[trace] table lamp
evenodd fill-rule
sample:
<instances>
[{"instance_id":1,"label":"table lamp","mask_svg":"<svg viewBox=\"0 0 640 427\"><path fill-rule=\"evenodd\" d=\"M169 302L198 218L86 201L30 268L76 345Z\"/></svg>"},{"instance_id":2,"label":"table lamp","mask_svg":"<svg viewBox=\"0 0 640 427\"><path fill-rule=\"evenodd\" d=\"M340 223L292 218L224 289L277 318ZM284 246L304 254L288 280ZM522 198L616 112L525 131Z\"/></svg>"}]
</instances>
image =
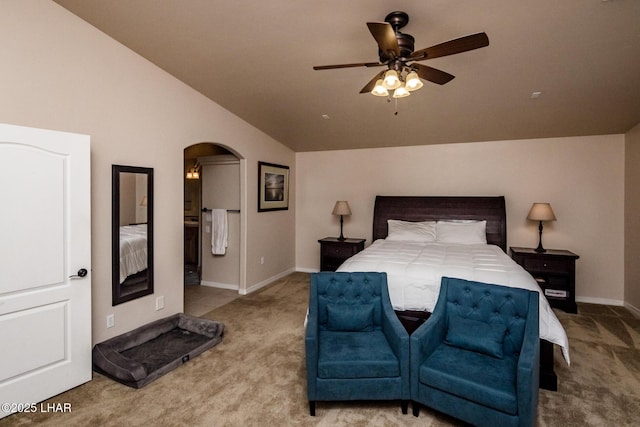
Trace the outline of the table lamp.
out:
<instances>
[{"instance_id":1,"label":"table lamp","mask_svg":"<svg viewBox=\"0 0 640 427\"><path fill-rule=\"evenodd\" d=\"M349 205L347 201L337 201L334 207L332 214L340 216L340 237L337 239L344 242L345 238L343 235L343 217L351 215L351 211Z\"/></svg>"},{"instance_id":2,"label":"table lamp","mask_svg":"<svg viewBox=\"0 0 640 427\"><path fill-rule=\"evenodd\" d=\"M539 221L539 242L538 246L534 251L541 253L546 252L542 245L542 241L543 221L555 221L556 219L555 215L549 203L533 203L528 215L527 219L535 221Z\"/></svg>"}]
</instances>

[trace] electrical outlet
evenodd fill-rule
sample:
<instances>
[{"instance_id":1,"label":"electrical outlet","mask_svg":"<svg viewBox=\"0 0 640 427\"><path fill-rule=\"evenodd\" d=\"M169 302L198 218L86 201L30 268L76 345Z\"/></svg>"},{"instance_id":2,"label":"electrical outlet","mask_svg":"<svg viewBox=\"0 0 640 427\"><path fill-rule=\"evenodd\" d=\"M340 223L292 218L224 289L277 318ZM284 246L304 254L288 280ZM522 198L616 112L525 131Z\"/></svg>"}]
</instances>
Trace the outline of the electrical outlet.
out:
<instances>
[{"instance_id":1,"label":"electrical outlet","mask_svg":"<svg viewBox=\"0 0 640 427\"><path fill-rule=\"evenodd\" d=\"M264 264L264 257L263 255L260 259L260 264Z\"/></svg>"},{"instance_id":2,"label":"electrical outlet","mask_svg":"<svg viewBox=\"0 0 640 427\"><path fill-rule=\"evenodd\" d=\"M160 310L164 308L164 296L160 296L156 298L156 310Z\"/></svg>"},{"instance_id":3,"label":"electrical outlet","mask_svg":"<svg viewBox=\"0 0 640 427\"><path fill-rule=\"evenodd\" d=\"M110 314L106 316L106 326L107 328L111 328L115 326L115 321L114 314Z\"/></svg>"}]
</instances>

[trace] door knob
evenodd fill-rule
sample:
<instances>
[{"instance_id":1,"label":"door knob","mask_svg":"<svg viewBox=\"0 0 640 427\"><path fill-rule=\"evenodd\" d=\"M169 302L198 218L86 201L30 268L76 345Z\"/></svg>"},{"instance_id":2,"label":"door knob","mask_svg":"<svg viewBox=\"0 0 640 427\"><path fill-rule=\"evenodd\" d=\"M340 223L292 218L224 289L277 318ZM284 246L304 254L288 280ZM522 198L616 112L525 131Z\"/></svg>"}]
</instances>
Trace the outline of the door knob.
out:
<instances>
[{"instance_id":1,"label":"door knob","mask_svg":"<svg viewBox=\"0 0 640 427\"><path fill-rule=\"evenodd\" d=\"M76 275L69 276L69 278L81 278L85 277L88 273L88 271L84 268L80 268L82 269L79 269Z\"/></svg>"}]
</instances>

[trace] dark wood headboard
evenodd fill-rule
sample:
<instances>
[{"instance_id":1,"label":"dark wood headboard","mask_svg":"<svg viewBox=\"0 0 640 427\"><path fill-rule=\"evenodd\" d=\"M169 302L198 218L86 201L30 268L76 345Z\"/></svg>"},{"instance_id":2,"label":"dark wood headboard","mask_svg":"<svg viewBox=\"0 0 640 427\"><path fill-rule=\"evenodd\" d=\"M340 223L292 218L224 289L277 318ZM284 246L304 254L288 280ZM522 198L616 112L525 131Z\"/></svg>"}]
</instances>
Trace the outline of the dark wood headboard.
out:
<instances>
[{"instance_id":1,"label":"dark wood headboard","mask_svg":"<svg viewBox=\"0 0 640 427\"><path fill-rule=\"evenodd\" d=\"M409 196L376 196L373 223L373 241L387 237L388 231L387 219L393 219L409 221L446 220L487 220L487 243L497 245L506 252L507 248L506 223L506 212L504 196L487 197L465 196L429 196L425 197Z\"/></svg>"}]
</instances>

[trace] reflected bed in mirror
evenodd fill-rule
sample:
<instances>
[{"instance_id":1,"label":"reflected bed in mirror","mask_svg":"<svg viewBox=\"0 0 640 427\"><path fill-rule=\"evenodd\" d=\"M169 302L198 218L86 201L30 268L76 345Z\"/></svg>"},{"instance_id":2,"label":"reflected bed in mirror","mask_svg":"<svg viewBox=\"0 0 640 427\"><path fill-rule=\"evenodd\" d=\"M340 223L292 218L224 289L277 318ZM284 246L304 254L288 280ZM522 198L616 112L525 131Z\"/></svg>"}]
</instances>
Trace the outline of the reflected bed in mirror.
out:
<instances>
[{"instance_id":1,"label":"reflected bed in mirror","mask_svg":"<svg viewBox=\"0 0 640 427\"><path fill-rule=\"evenodd\" d=\"M116 165L112 165L112 302L113 306L153 293L153 168Z\"/></svg>"}]
</instances>

